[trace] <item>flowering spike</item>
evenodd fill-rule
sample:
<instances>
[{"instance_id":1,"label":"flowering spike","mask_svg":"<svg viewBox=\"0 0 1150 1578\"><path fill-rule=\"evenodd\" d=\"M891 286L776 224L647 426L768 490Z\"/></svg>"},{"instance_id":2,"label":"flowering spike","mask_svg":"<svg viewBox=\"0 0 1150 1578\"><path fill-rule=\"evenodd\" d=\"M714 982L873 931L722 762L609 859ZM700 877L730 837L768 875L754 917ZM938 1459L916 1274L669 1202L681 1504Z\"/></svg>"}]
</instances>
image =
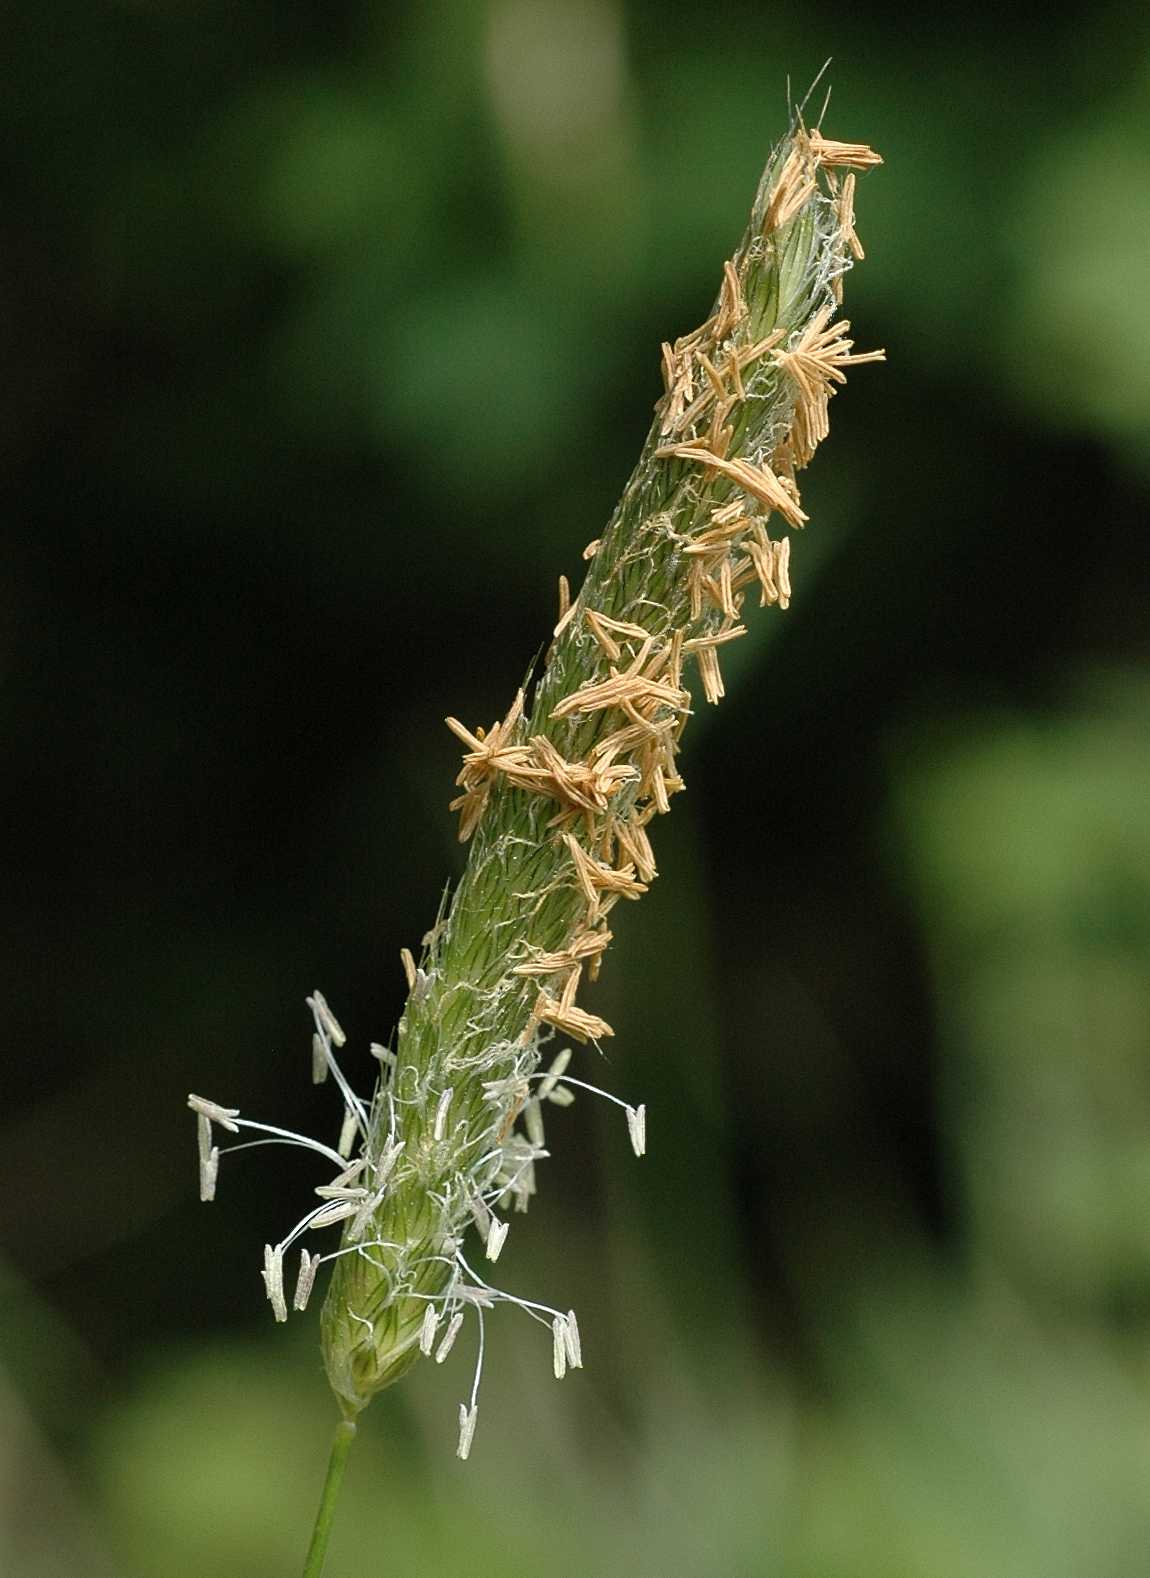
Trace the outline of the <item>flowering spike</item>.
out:
<instances>
[{"instance_id":1,"label":"flowering spike","mask_svg":"<svg viewBox=\"0 0 1150 1578\"><path fill-rule=\"evenodd\" d=\"M769 158L742 241L723 266L714 308L702 326L663 347L664 391L636 471L606 529L588 546L582 587L561 583L560 617L544 663L525 678L502 718L486 730L446 720L463 748L456 801L460 839L472 841L466 872L416 954L400 951L409 996L392 1044L372 1046L376 1084L369 1102L356 1095L333 1054L347 1039L321 992L311 994L313 1078L337 1085L344 1118L338 1149L195 1097L202 1196L214 1194L220 1156L212 1132L250 1127L268 1140L311 1149L331 1169L320 1176L320 1200L265 1257L264 1281L277 1320L285 1319L282 1254L304 1232L340 1224L341 1246L323 1258L305 1251L296 1296L305 1300L320 1258L335 1262L321 1320L328 1377L348 1421L424 1355L446 1360L468 1309L475 1308L480 1331L475 1387L461 1414L460 1455L466 1457L474 1430L486 1308L507 1301L551 1325L556 1374L582 1364L576 1317L491 1288L466 1264L463 1244L474 1225L493 1263L508 1233L506 1212L528 1208L546 1152L541 1104L567 1105L586 1083L568 1075L569 1046L540 1074L545 1045L555 1036L595 1042L613 1033L588 1000L612 937L606 922L616 903L638 901L658 874L650 829L684 787L676 758L698 699L723 698L725 648L748 632L747 590L765 607L784 609L791 597L789 528L806 523L795 479L827 432L829 400L854 368L882 353L858 354L836 314L844 276L861 252L854 229L856 176L881 161L865 144L833 141L797 122ZM625 1110L632 1149L646 1152L646 1108L599 1091Z\"/></svg>"}]
</instances>

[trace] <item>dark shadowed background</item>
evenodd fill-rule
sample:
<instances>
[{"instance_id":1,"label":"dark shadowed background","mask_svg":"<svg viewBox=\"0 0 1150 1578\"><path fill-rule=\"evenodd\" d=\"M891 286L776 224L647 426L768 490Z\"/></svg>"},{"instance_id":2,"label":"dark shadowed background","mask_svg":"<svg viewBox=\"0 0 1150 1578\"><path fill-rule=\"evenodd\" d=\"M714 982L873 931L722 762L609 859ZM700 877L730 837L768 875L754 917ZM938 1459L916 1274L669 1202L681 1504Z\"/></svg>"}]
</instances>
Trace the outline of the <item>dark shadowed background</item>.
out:
<instances>
[{"instance_id":1,"label":"dark shadowed background","mask_svg":"<svg viewBox=\"0 0 1150 1578\"><path fill-rule=\"evenodd\" d=\"M333 1544L330 1574L771 1578L1134 1578L1150 1538L1150 40L1139 8L923 8L534 0L382 6L363 0L49 0L5 16L0 291L7 540L0 580L5 1051L0 1129L0 1573L17 1578L276 1578L299 1570L334 1413L317 1360L316 1311L274 1327L259 1281L260 1252L305 1211L315 1170L290 1151L235 1157L213 1206L198 1204L188 1089L332 1139L340 1111L310 1080L306 994L319 985L344 1021L361 1085L403 1002L398 948L417 944L463 857L446 807L459 750L441 717L496 718L555 618L555 581L606 522L659 394L658 346L705 317L787 101L833 55L829 136L872 141L888 164L859 182L859 229L869 257L846 281L857 341L890 357L853 375L803 489L812 524L794 543L792 609L762 613L725 667L730 698L687 732L687 793L655 829L661 881L621 922L593 1007L617 1027L602 1082L649 1107L649 1156L637 1162L612 1111L583 1100L550 1122L551 1163L499 1266L507 1287L581 1313L587 1370L555 1384L545 1332L498 1312L471 1463L452 1456L472 1355L420 1368L365 1415Z\"/></svg>"}]
</instances>

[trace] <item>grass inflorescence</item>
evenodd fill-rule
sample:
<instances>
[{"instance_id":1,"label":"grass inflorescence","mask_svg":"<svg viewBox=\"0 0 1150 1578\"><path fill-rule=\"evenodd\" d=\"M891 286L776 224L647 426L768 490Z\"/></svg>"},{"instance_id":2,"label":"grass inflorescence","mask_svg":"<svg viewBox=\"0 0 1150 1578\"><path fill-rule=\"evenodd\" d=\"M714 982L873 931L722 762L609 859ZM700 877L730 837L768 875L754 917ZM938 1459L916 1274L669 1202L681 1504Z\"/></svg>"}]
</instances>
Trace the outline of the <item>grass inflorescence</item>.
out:
<instances>
[{"instance_id":1,"label":"grass inflorescence","mask_svg":"<svg viewBox=\"0 0 1150 1578\"><path fill-rule=\"evenodd\" d=\"M313 994L313 1075L337 1082L345 1111L334 1147L242 1119L237 1111L197 1098L203 1198L213 1198L220 1159L216 1127L311 1145L336 1169L315 1206L279 1244L265 1248L264 1281L277 1320L288 1316L284 1253L312 1229L341 1225L341 1246L324 1256L302 1249L292 1304L305 1308L321 1261L335 1263L321 1321L326 1370L347 1422L423 1356L444 1361L469 1315L477 1321L478 1353L471 1390L460 1408L459 1456L466 1458L475 1432L487 1310L508 1302L549 1326L555 1375L583 1363L576 1315L498 1289L488 1277L508 1235L508 1212L527 1209L546 1150L545 1110L595 1086L569 1073L573 1043L594 1045L614 1033L607 1022L577 999L604 963L614 905L640 898L658 873L649 828L684 786L676 758L692 708L691 679L711 704L723 697L723 648L744 635L743 608L749 591L762 607L787 608L791 595L790 534L806 523L796 478L827 434L829 402L852 365L883 358L883 352L856 353L839 310L844 273L863 255L854 223L855 174L882 162L867 145L832 141L797 120L768 161L743 239L724 267L715 306L701 327L662 348L664 391L637 466L607 527L586 549L587 574L576 596L560 577L559 618L539 673L530 675L489 730L446 720L464 748L454 809L471 850L463 878L415 957L401 950L410 994L390 1047L374 1046L379 1071L370 1099L357 1096L335 1058L344 1034L321 994ZM623 1110L635 1153L645 1150L646 1109L599 1091Z\"/></svg>"}]
</instances>

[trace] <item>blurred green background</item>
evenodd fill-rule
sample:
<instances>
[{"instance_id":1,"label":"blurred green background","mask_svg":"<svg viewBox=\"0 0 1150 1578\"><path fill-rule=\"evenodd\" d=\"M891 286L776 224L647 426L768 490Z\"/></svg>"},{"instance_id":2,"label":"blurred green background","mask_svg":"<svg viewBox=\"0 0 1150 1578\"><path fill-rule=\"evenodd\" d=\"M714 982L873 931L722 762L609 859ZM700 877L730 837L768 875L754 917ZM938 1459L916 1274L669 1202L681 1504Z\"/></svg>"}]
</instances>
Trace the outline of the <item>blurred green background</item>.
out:
<instances>
[{"instance_id":1,"label":"blurred green background","mask_svg":"<svg viewBox=\"0 0 1150 1578\"><path fill-rule=\"evenodd\" d=\"M361 1084L403 1001L398 947L417 943L462 857L447 806L458 748L440 718L495 718L554 620L555 582L604 523L637 453L659 388L658 345L702 320L795 87L834 55L829 135L871 141L889 162L859 183L859 228L869 256L846 283L857 339L890 359L853 377L803 490L813 524L793 546L794 606L762 615L727 667L731 698L688 732L687 794L656 830L662 881L627 915L591 1007L617 1026L602 1082L649 1107L650 1155L637 1163L620 1120L582 1100L549 1124L554 1157L499 1266L507 1287L581 1312L587 1370L555 1384L546 1332L498 1312L471 1463L452 1456L471 1354L418 1370L365 1416L333 1542L330 1574L606 1575L610 1578L1134 1578L1150 1550L1150 44L1143 8L1038 9L656 4L654 0L509 0L388 6L364 0L55 0L5 11L1 302L6 546L0 580L6 1054L0 1128L0 1573L17 1578L279 1578L300 1566L334 1415L317 1359L315 1312L275 1328L259 1284L260 1249L302 1214L315 1171L291 1152L235 1158L211 1207L197 1203L190 1088L309 1133L339 1128L330 1093L310 1087L306 993L320 985L349 1029Z\"/></svg>"}]
</instances>

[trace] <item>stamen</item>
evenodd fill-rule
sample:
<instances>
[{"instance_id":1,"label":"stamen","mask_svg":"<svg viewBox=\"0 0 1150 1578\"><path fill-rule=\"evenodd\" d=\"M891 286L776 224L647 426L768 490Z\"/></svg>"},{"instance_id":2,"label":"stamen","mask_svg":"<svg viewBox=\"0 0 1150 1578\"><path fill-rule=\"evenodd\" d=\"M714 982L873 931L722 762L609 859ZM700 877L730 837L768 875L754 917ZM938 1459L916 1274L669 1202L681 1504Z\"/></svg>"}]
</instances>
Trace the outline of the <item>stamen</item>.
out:
<instances>
[{"instance_id":1,"label":"stamen","mask_svg":"<svg viewBox=\"0 0 1150 1578\"><path fill-rule=\"evenodd\" d=\"M358 1120L355 1112L349 1109L345 1109L337 1150L343 1157L349 1157L355 1141L358 1128Z\"/></svg>"},{"instance_id":2,"label":"stamen","mask_svg":"<svg viewBox=\"0 0 1150 1578\"><path fill-rule=\"evenodd\" d=\"M360 1207L358 1197L353 1200L335 1200L319 1209L312 1217L309 1225L313 1230L334 1225L357 1214Z\"/></svg>"},{"instance_id":3,"label":"stamen","mask_svg":"<svg viewBox=\"0 0 1150 1578\"><path fill-rule=\"evenodd\" d=\"M240 1109L225 1108L207 1099L190 1093L187 1099L187 1106L201 1117L217 1123L230 1132L238 1132L238 1125L233 1121L238 1117Z\"/></svg>"},{"instance_id":4,"label":"stamen","mask_svg":"<svg viewBox=\"0 0 1150 1578\"><path fill-rule=\"evenodd\" d=\"M646 1144L646 1120L645 1105L641 1104L636 1108L627 1107L626 1111L629 1133L633 1149L637 1157L641 1157L645 1154Z\"/></svg>"},{"instance_id":5,"label":"stamen","mask_svg":"<svg viewBox=\"0 0 1150 1578\"><path fill-rule=\"evenodd\" d=\"M342 1048L346 1043L346 1035L335 1017L321 992L316 990L313 995L306 999L307 1005L311 1008L319 1026L328 1036L337 1048Z\"/></svg>"},{"instance_id":6,"label":"stamen","mask_svg":"<svg viewBox=\"0 0 1150 1578\"><path fill-rule=\"evenodd\" d=\"M545 1144L545 1134L539 1099L531 1099L525 1103L522 1115L527 1136L532 1145L542 1148Z\"/></svg>"},{"instance_id":7,"label":"stamen","mask_svg":"<svg viewBox=\"0 0 1150 1578\"><path fill-rule=\"evenodd\" d=\"M314 1151L330 1160L338 1168L342 1169L348 1160L336 1151L316 1140L276 1126L242 1118L237 1120L237 1126L270 1134L290 1143L297 1144ZM228 1149L238 1149L241 1147L232 1147Z\"/></svg>"},{"instance_id":8,"label":"stamen","mask_svg":"<svg viewBox=\"0 0 1150 1578\"><path fill-rule=\"evenodd\" d=\"M207 1156L200 1159L200 1196L201 1202L209 1202L214 1200L218 1176L219 1157L220 1153L218 1148L211 1147Z\"/></svg>"},{"instance_id":9,"label":"stamen","mask_svg":"<svg viewBox=\"0 0 1150 1578\"><path fill-rule=\"evenodd\" d=\"M447 1115L453 1096L453 1090L450 1086L442 1092L439 1098L434 1118L433 1133L434 1140L440 1143L444 1138Z\"/></svg>"},{"instance_id":10,"label":"stamen","mask_svg":"<svg viewBox=\"0 0 1150 1578\"><path fill-rule=\"evenodd\" d=\"M334 1041L337 1046L343 1046L346 1042L346 1036L332 1014L321 994L317 991L313 997L307 997L306 1002L312 1009L326 1067L330 1070L343 1097L346 1108L355 1113L358 1126L365 1140L368 1136L369 1126L362 1102L351 1089L331 1050L330 1042ZM313 1080L315 1080L317 1050L313 1039Z\"/></svg>"},{"instance_id":11,"label":"stamen","mask_svg":"<svg viewBox=\"0 0 1150 1578\"><path fill-rule=\"evenodd\" d=\"M434 1302L428 1302L423 1319L420 1332L419 1343L420 1350L425 1357L430 1357L439 1320L439 1314Z\"/></svg>"},{"instance_id":12,"label":"stamen","mask_svg":"<svg viewBox=\"0 0 1150 1578\"><path fill-rule=\"evenodd\" d=\"M497 1261L507 1237L509 1230L509 1223L492 1215L486 1243L486 1256L492 1262Z\"/></svg>"},{"instance_id":13,"label":"stamen","mask_svg":"<svg viewBox=\"0 0 1150 1578\"><path fill-rule=\"evenodd\" d=\"M350 1201L361 1202L369 1192L361 1186L347 1186L336 1182L329 1185L317 1186L313 1192L322 1199L329 1201Z\"/></svg>"},{"instance_id":14,"label":"stamen","mask_svg":"<svg viewBox=\"0 0 1150 1578\"><path fill-rule=\"evenodd\" d=\"M459 1408L460 1431L457 1455L461 1460L467 1460L470 1452L476 1426L478 1407L474 1402L470 1408L461 1403Z\"/></svg>"},{"instance_id":15,"label":"stamen","mask_svg":"<svg viewBox=\"0 0 1150 1578\"><path fill-rule=\"evenodd\" d=\"M549 1097L571 1061L572 1053L572 1048L564 1048L554 1058L547 1072L541 1080L537 1094L540 1101Z\"/></svg>"},{"instance_id":16,"label":"stamen","mask_svg":"<svg viewBox=\"0 0 1150 1578\"><path fill-rule=\"evenodd\" d=\"M313 1032L311 1044L312 1050L312 1082L317 1085L325 1082L328 1076L329 1066L327 1045L318 1032Z\"/></svg>"},{"instance_id":17,"label":"stamen","mask_svg":"<svg viewBox=\"0 0 1150 1578\"><path fill-rule=\"evenodd\" d=\"M582 1368L581 1338L575 1312L572 1308L567 1314L564 1333L568 1364L572 1368Z\"/></svg>"},{"instance_id":18,"label":"stamen","mask_svg":"<svg viewBox=\"0 0 1150 1578\"><path fill-rule=\"evenodd\" d=\"M298 1311L305 1311L315 1280L321 1258L318 1254L313 1256L304 1248L301 1252L301 1262L293 1300L293 1307Z\"/></svg>"},{"instance_id":19,"label":"stamen","mask_svg":"<svg viewBox=\"0 0 1150 1578\"><path fill-rule=\"evenodd\" d=\"M440 1365L444 1362L451 1350L464 1319L462 1312L457 1312L452 1315L443 1338L435 1354L435 1362Z\"/></svg>"},{"instance_id":20,"label":"stamen","mask_svg":"<svg viewBox=\"0 0 1150 1578\"><path fill-rule=\"evenodd\" d=\"M265 1243L264 1250L264 1268L261 1274L265 1285L267 1296L272 1306L276 1322L286 1322L288 1315L283 1286L283 1246L274 1247Z\"/></svg>"}]
</instances>

